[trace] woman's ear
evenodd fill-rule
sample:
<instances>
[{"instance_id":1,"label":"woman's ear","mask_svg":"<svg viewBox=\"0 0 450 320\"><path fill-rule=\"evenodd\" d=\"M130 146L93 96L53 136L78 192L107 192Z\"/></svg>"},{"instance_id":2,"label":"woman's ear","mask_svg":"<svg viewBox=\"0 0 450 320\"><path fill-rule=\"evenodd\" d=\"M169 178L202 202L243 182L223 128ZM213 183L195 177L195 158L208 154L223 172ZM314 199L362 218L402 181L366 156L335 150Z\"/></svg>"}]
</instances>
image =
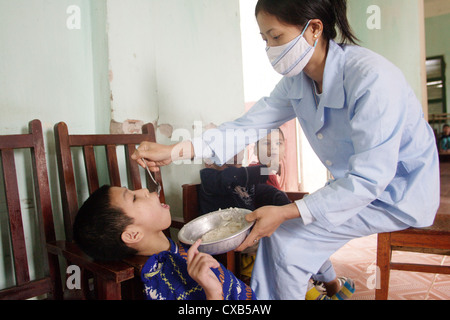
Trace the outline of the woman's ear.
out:
<instances>
[{"instance_id":1,"label":"woman's ear","mask_svg":"<svg viewBox=\"0 0 450 320\"><path fill-rule=\"evenodd\" d=\"M319 19L312 19L310 23L312 30L314 34L321 33L323 32L324 27L322 21Z\"/></svg>"},{"instance_id":2,"label":"woman's ear","mask_svg":"<svg viewBox=\"0 0 450 320\"><path fill-rule=\"evenodd\" d=\"M314 42L320 38L323 32L323 24L321 20L317 19L313 19L310 23L310 33L312 38Z\"/></svg>"},{"instance_id":3,"label":"woman's ear","mask_svg":"<svg viewBox=\"0 0 450 320\"><path fill-rule=\"evenodd\" d=\"M138 228L129 227L122 233L121 238L122 240L125 244L130 245L136 244L140 242L142 240L143 236L143 232L137 229Z\"/></svg>"}]
</instances>

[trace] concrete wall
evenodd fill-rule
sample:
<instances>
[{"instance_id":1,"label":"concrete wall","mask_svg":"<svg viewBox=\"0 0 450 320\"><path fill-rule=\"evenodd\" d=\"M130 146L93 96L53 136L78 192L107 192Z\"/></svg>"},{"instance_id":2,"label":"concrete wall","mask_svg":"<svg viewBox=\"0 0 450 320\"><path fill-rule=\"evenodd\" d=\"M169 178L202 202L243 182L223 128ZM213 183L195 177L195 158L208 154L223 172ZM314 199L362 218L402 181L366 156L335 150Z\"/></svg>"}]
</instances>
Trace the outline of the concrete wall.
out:
<instances>
[{"instance_id":1,"label":"concrete wall","mask_svg":"<svg viewBox=\"0 0 450 320\"><path fill-rule=\"evenodd\" d=\"M58 181L54 148L53 125L64 120L72 133L109 133L111 121L122 122L129 119L155 123L174 130L174 139L180 131L192 136L194 122L202 123L200 127L211 122L218 124L239 116L244 111L244 100L238 0L126 0L0 0L0 134L14 134L26 132L29 121L38 117L43 122L47 151L47 157L58 236L63 237ZM173 214L181 216L181 184L198 181L199 165L165 167L163 175L167 200L171 205ZM5 240L8 232L5 201L2 194L0 203L0 288L13 284L10 244ZM32 247L36 240L34 206L29 194L30 183L26 176L20 178L23 207L29 209L24 219L28 245ZM39 259L30 258L32 278L41 271ZM158 130L157 139L163 143L173 143L170 130L163 134Z\"/></svg>"},{"instance_id":2,"label":"concrete wall","mask_svg":"<svg viewBox=\"0 0 450 320\"><path fill-rule=\"evenodd\" d=\"M447 112L449 112L450 102L450 68L448 67L450 64L450 36L447 32L443 32L443 30L450 30L450 14L446 14L427 18L426 20L426 41L427 57L440 56L444 56L444 59L447 65L446 72L446 86L447 108Z\"/></svg>"},{"instance_id":3,"label":"concrete wall","mask_svg":"<svg viewBox=\"0 0 450 320\"><path fill-rule=\"evenodd\" d=\"M382 55L388 59L401 69L409 83L422 103L424 108L425 114L427 114L426 76L425 61L425 38L424 15L424 5L423 0L349 0L348 2L350 23L354 30L358 38L362 41L361 45L370 49Z\"/></svg>"}]
</instances>

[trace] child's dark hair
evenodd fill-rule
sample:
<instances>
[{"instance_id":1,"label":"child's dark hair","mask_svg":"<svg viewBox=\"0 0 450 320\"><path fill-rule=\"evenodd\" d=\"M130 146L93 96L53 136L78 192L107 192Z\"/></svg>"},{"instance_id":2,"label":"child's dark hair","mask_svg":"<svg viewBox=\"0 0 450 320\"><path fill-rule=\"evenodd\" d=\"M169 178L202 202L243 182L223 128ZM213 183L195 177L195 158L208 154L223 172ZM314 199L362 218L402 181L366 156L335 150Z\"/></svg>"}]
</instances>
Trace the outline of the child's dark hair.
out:
<instances>
[{"instance_id":1,"label":"child's dark hair","mask_svg":"<svg viewBox=\"0 0 450 320\"><path fill-rule=\"evenodd\" d=\"M354 34L349 24L347 17L347 0L259 0L256 6L255 12L256 16L262 11L277 17L282 22L292 25L305 26L310 19L317 19L321 20L324 26L324 35L327 40L333 40L337 38L337 33L336 28L339 29L342 43L355 44L359 41Z\"/></svg>"},{"instance_id":2,"label":"child's dark hair","mask_svg":"<svg viewBox=\"0 0 450 320\"><path fill-rule=\"evenodd\" d=\"M85 202L79 210L73 226L73 234L74 240L80 247L83 251L95 260L102 261L114 261L122 259L137 253L135 249L129 247L122 241L121 236L127 226L133 223L133 219L129 217L119 208L111 206L110 195L110 186L105 185L93 193Z\"/></svg>"}]
</instances>

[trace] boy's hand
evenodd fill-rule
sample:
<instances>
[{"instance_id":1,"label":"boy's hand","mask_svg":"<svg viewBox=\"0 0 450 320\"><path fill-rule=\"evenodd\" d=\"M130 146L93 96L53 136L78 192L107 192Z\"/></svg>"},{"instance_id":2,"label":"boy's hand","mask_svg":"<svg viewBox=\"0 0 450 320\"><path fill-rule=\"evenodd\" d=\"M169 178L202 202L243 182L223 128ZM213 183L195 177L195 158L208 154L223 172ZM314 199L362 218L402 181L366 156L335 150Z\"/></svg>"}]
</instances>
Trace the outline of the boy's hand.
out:
<instances>
[{"instance_id":1,"label":"boy's hand","mask_svg":"<svg viewBox=\"0 0 450 320\"><path fill-rule=\"evenodd\" d=\"M217 268L220 266L217 260L215 260L212 256L198 251L198 248L201 243L201 238L188 250L187 257L188 273L205 291L207 300L222 300L223 298L222 284L216 276L212 271L211 268Z\"/></svg>"}]
</instances>

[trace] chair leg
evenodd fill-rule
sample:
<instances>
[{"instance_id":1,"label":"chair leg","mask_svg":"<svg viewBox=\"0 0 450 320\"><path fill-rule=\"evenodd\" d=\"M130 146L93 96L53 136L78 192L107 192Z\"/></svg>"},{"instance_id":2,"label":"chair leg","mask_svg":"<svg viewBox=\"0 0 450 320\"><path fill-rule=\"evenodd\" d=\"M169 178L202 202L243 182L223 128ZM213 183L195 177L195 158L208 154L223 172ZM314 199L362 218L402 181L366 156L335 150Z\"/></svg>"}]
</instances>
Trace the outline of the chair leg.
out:
<instances>
[{"instance_id":1,"label":"chair leg","mask_svg":"<svg viewBox=\"0 0 450 320\"><path fill-rule=\"evenodd\" d=\"M390 270L391 258L392 252L390 243L391 237L391 233L383 233L378 235L377 258L377 279L379 279L379 283L377 285L375 295L375 300L388 300L389 285L390 275Z\"/></svg>"},{"instance_id":2,"label":"chair leg","mask_svg":"<svg viewBox=\"0 0 450 320\"><path fill-rule=\"evenodd\" d=\"M52 299L57 300L62 300L63 298L63 290L60 271L58 256L50 254L48 254L49 268L50 277L51 277L53 285L53 295Z\"/></svg>"},{"instance_id":3,"label":"chair leg","mask_svg":"<svg viewBox=\"0 0 450 320\"><path fill-rule=\"evenodd\" d=\"M113 281L101 279L102 278L97 278L97 294L98 300L120 300L122 299L121 292L121 284Z\"/></svg>"}]
</instances>

